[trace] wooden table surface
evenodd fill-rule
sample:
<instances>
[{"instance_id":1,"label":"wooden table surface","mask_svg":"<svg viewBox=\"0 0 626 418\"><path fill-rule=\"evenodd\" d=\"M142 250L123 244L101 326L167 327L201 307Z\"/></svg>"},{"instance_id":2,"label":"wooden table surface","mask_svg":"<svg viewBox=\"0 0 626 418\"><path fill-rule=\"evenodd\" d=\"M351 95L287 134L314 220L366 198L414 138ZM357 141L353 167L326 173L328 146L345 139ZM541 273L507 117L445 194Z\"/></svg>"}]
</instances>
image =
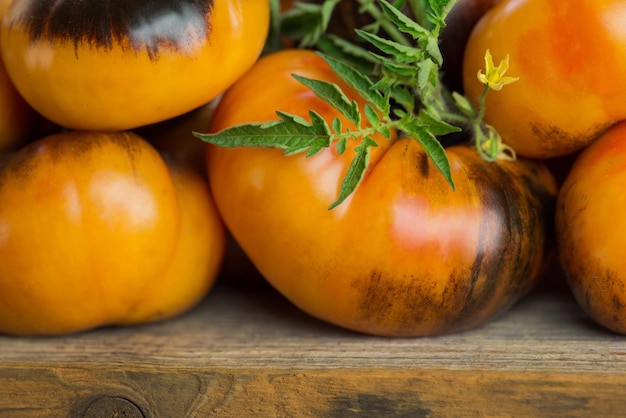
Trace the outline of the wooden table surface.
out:
<instances>
[{"instance_id":1,"label":"wooden table surface","mask_svg":"<svg viewBox=\"0 0 626 418\"><path fill-rule=\"evenodd\" d=\"M598 417L621 416L626 410L626 338L603 330L589 320L562 286L543 286L526 297L505 315L477 329L458 334L427 338L391 339L360 335L331 326L306 316L268 287L245 288L221 283L198 308L172 321L129 328L106 328L67 337L49 338L22 338L0 337L0 418L33 417L313 417L413 417L512 416Z\"/></svg>"}]
</instances>

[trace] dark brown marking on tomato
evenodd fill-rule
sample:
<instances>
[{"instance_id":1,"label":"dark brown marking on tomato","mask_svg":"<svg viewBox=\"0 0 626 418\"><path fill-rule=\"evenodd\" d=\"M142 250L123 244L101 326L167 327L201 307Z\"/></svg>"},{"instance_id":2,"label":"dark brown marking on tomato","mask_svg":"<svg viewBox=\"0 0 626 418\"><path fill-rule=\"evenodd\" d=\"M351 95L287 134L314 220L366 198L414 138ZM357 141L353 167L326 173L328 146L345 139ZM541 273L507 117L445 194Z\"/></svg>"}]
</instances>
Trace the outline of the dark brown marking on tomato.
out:
<instances>
[{"instance_id":1,"label":"dark brown marking on tomato","mask_svg":"<svg viewBox=\"0 0 626 418\"><path fill-rule=\"evenodd\" d=\"M352 286L362 296L358 307L359 319L364 322L372 324L384 324L391 334L397 336L430 335L447 333L463 329L471 322L471 318L456 317L455 313L464 302L467 291L463 282L455 279L461 273L454 273L450 279L449 284L444 291L444 298L433 297L439 293L434 287L436 282L431 278L427 272L417 272L412 275L398 277L375 269L369 276L357 278L353 281ZM433 283L430 289L428 283Z\"/></svg>"},{"instance_id":2,"label":"dark brown marking on tomato","mask_svg":"<svg viewBox=\"0 0 626 418\"><path fill-rule=\"evenodd\" d=\"M23 10L23 14L17 17L17 21L26 28L31 40L47 40L73 43L77 51L80 44L86 44L91 47L110 50L113 45L130 46L136 53L144 49L152 59L156 59L162 47L184 52L190 49L190 44L207 38L210 31L210 15L214 4L214 0L153 0L149 1L129 0L105 0L97 1L75 0L30 0Z\"/></svg>"},{"instance_id":3,"label":"dark brown marking on tomato","mask_svg":"<svg viewBox=\"0 0 626 418\"><path fill-rule=\"evenodd\" d=\"M604 124L593 127L585 132L574 134L556 126L550 125L543 125L535 123L530 125L531 131L538 139L542 148L548 151L555 149L559 150L561 155L566 154L573 153L580 150L590 143L609 128L612 123L608 124Z\"/></svg>"},{"instance_id":4,"label":"dark brown marking on tomato","mask_svg":"<svg viewBox=\"0 0 626 418\"><path fill-rule=\"evenodd\" d=\"M496 314L506 309L530 289L533 268L546 251L545 247L533 248L533 243L545 243L543 238L547 233L547 213L550 209L546 203L537 201L546 191L539 191L536 182L523 175L512 174L497 164L487 165L483 162L468 168L468 173L475 182L480 193L481 202L487 213L492 213L491 217L485 216L481 225L480 247L477 251L471 274L473 284L467 301L460 315L477 316L491 303L493 311L489 315ZM535 191L539 195L534 197L529 190ZM501 235L494 241L498 230ZM501 300L495 301L496 296ZM539 251L542 255L537 257Z\"/></svg>"},{"instance_id":5,"label":"dark brown marking on tomato","mask_svg":"<svg viewBox=\"0 0 626 418\"><path fill-rule=\"evenodd\" d=\"M427 179L429 175L430 167L430 160L426 153L423 152L418 154L418 162L417 166L422 178Z\"/></svg>"}]
</instances>

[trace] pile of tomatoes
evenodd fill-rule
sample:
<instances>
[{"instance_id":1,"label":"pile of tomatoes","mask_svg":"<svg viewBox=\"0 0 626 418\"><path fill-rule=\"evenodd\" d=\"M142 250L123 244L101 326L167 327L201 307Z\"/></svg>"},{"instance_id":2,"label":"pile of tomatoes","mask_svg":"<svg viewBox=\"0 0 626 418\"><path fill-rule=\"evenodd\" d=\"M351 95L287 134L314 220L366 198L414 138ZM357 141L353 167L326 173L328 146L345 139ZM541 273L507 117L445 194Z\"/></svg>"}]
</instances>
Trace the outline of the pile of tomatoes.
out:
<instances>
[{"instance_id":1,"label":"pile of tomatoes","mask_svg":"<svg viewBox=\"0 0 626 418\"><path fill-rule=\"evenodd\" d=\"M444 34L454 34L456 50L444 51L446 79L477 103L483 88L475 75L483 68L486 49L498 60L510 56L509 73L520 81L487 96L485 119L517 153L516 161L484 161L467 141L447 147L455 190L439 174L417 141L394 134L377 140L361 184L345 202L329 211L359 142L350 143L342 154L332 146L313 156L285 155L278 149L217 147L194 138L191 132L216 132L237 124L275 120L277 110L307 117L312 109L330 122L337 116L347 128L351 122L294 78L293 74L335 83L364 110L365 101L312 50L291 48L261 55L271 25L268 0L158 1L150 3L130 0L78 7L71 1L2 0L0 43L4 67L0 68L0 147L3 155L0 178L0 334L54 336L109 325L124 325L171 318L193 307L205 297L224 270L228 235L267 281L302 310L319 319L362 333L390 336L424 336L471 329L503 313L535 287L557 258L580 305L603 326L626 334L626 266L619 255L626 224L619 215L621 183L626 182L626 100L626 40L618 24L626 19L623 1L589 0L573 3L544 0L458 1ZM552 163L563 157L574 164L557 177Z\"/></svg>"},{"instance_id":2,"label":"pile of tomatoes","mask_svg":"<svg viewBox=\"0 0 626 418\"><path fill-rule=\"evenodd\" d=\"M171 318L195 306L215 284L224 257L226 233L209 191L204 169L202 144L192 137L191 130L205 130L217 97L254 63L263 48L269 25L269 6L266 0L242 1L220 0L209 1L97 2L19 0L2 2L2 58L4 65L0 74L0 147L4 153L0 183L0 333L19 335L50 335L76 332L106 325L124 325Z\"/></svg>"}]
</instances>

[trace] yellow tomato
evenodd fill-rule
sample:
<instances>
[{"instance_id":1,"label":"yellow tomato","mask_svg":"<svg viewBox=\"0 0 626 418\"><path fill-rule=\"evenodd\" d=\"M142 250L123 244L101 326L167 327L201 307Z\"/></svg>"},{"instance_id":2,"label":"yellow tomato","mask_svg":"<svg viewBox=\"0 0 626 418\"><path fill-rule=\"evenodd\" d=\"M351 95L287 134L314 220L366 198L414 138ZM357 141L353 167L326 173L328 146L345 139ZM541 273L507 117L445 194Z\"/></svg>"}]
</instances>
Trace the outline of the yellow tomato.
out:
<instances>
[{"instance_id":1,"label":"yellow tomato","mask_svg":"<svg viewBox=\"0 0 626 418\"><path fill-rule=\"evenodd\" d=\"M104 325L146 321L171 316L200 298L211 280L199 275L210 274L214 264L213 258L220 254L221 236L214 221L201 218L199 212L212 217L204 190L191 176L175 171L174 178L159 153L139 136L129 133L66 132L49 136L31 143L10 157L0 169L0 333L28 335L51 335L75 332ZM215 234L215 254L206 254L212 261L199 261L199 252L208 251L207 237L189 236L190 228L201 234Z\"/></svg>"},{"instance_id":2,"label":"yellow tomato","mask_svg":"<svg viewBox=\"0 0 626 418\"><path fill-rule=\"evenodd\" d=\"M216 282L223 260L225 249L225 230L210 194L208 184L202 175L195 168L184 161L168 159L166 161L178 193L181 212L181 229L179 243L169 268L158 275L142 301L119 323L128 324L167 319L188 310L202 300Z\"/></svg>"},{"instance_id":3,"label":"yellow tomato","mask_svg":"<svg viewBox=\"0 0 626 418\"><path fill-rule=\"evenodd\" d=\"M310 157L301 154L286 156L278 149L207 147L207 169L212 192L227 228L267 281L299 308L317 318L359 332L390 336L421 336L460 331L481 325L505 311L535 286L553 249L548 231L557 187L545 165L529 160L486 162L469 146L456 146L446 149L457 190L452 190L416 140L393 136L390 141L376 136L379 146L371 149L370 162L360 184L351 196L333 210L328 209L337 197L341 181L348 172L358 141L350 141L342 154L331 146ZM305 118L312 109L329 123L337 116L345 128L355 129L349 121L297 80L291 74L337 83L348 97L363 106L362 99L334 73L324 60L313 51L286 50L266 55L224 94L212 119L210 133L243 123L276 120L276 109Z\"/></svg>"},{"instance_id":4,"label":"yellow tomato","mask_svg":"<svg viewBox=\"0 0 626 418\"><path fill-rule=\"evenodd\" d=\"M53 122L71 129L108 130L124 130L153 123L180 115L211 101L231 84L255 62L261 52L269 27L269 5L267 0L161 0L148 3L137 0L126 0L115 2L75 2L67 0L22 0L12 2L6 11L2 26L2 54L9 74L17 88L31 106Z\"/></svg>"},{"instance_id":5,"label":"yellow tomato","mask_svg":"<svg viewBox=\"0 0 626 418\"><path fill-rule=\"evenodd\" d=\"M498 91L487 94L485 121L495 127L506 143L514 148L518 155L539 158L562 156L580 150L592 142L610 126L626 117L626 38L623 33L626 19L626 8L621 0L590 0L568 1L538 0L503 0L484 14L470 36L465 53L463 75L465 92L477 102L484 87L476 78L477 71L483 68L485 52L489 49L496 63L508 56L511 64L506 76L520 77L518 81Z\"/></svg>"}]
</instances>

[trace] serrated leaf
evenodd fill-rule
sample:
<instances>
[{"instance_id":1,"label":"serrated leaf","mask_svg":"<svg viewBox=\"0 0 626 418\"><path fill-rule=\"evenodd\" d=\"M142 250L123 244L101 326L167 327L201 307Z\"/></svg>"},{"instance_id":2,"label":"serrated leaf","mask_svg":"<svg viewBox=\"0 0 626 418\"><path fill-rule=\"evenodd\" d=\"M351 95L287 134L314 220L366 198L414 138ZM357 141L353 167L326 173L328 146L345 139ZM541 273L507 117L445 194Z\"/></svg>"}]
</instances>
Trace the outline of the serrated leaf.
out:
<instances>
[{"instance_id":1,"label":"serrated leaf","mask_svg":"<svg viewBox=\"0 0 626 418\"><path fill-rule=\"evenodd\" d=\"M429 0L429 5L431 12L427 14L427 19L437 27L445 27L446 23L445 20L451 10L454 6L459 0Z\"/></svg>"},{"instance_id":2,"label":"serrated leaf","mask_svg":"<svg viewBox=\"0 0 626 418\"><path fill-rule=\"evenodd\" d=\"M339 138L336 144L336 149L339 155L343 154L346 151L347 147L347 139L346 137L343 137Z\"/></svg>"},{"instance_id":3,"label":"serrated leaf","mask_svg":"<svg viewBox=\"0 0 626 418\"><path fill-rule=\"evenodd\" d=\"M394 57L397 61L405 63L418 63L423 57L423 52L421 49L399 43L362 30L356 29L356 33L362 38L383 52Z\"/></svg>"},{"instance_id":4,"label":"serrated leaf","mask_svg":"<svg viewBox=\"0 0 626 418\"><path fill-rule=\"evenodd\" d=\"M439 41L437 37L429 37L426 43L425 48L432 60L440 67L443 63L443 57L441 51L439 47Z\"/></svg>"},{"instance_id":5,"label":"serrated leaf","mask_svg":"<svg viewBox=\"0 0 626 418\"><path fill-rule=\"evenodd\" d=\"M411 36L415 39L422 39L429 36L430 32L409 17L400 10L385 0L379 0L382 9L385 14L396 26L399 30Z\"/></svg>"},{"instance_id":6,"label":"serrated leaf","mask_svg":"<svg viewBox=\"0 0 626 418\"><path fill-rule=\"evenodd\" d=\"M413 126L409 128L404 125L403 130L411 138L419 142L429 158L454 191L455 187L451 174L450 163L446 152L444 148L435 136L424 126Z\"/></svg>"},{"instance_id":7,"label":"serrated leaf","mask_svg":"<svg viewBox=\"0 0 626 418\"><path fill-rule=\"evenodd\" d=\"M380 123L381 122L380 117L378 114L371 105L367 104L366 104L364 108L365 115L371 126L377 127Z\"/></svg>"},{"instance_id":8,"label":"serrated leaf","mask_svg":"<svg viewBox=\"0 0 626 418\"><path fill-rule=\"evenodd\" d=\"M333 57L323 54L319 54L328 64L334 72L356 91L367 101L383 114L388 114L390 106L388 101L374 86L371 80L349 65Z\"/></svg>"},{"instance_id":9,"label":"serrated leaf","mask_svg":"<svg viewBox=\"0 0 626 418\"><path fill-rule=\"evenodd\" d=\"M377 146L376 141L369 137L365 137L358 146L354 148L356 155L353 159L343 180L340 189L339 195L337 199L329 208L331 210L342 203L347 197L351 195L358 186L362 179L369 163L371 148Z\"/></svg>"},{"instance_id":10,"label":"serrated leaf","mask_svg":"<svg viewBox=\"0 0 626 418\"><path fill-rule=\"evenodd\" d=\"M318 40L317 47L325 55L334 57L342 61L347 63L361 74L366 75L373 75L378 61L372 56L369 51L339 36L331 34L325 34Z\"/></svg>"},{"instance_id":11,"label":"serrated leaf","mask_svg":"<svg viewBox=\"0 0 626 418\"><path fill-rule=\"evenodd\" d=\"M194 136L205 142L228 148L246 147L265 148L274 148L284 150L286 155L290 155L305 152L308 157L331 145L332 138L328 123L317 113L310 110L311 123L300 116L278 111L279 120L263 123L246 123L232 126L216 133L202 133L194 132Z\"/></svg>"},{"instance_id":12,"label":"serrated leaf","mask_svg":"<svg viewBox=\"0 0 626 418\"><path fill-rule=\"evenodd\" d=\"M418 120L422 127L425 128L434 135L439 136L461 131L461 128L450 124L444 121L439 117L437 115L433 115L430 110L425 109L421 109L418 115Z\"/></svg>"},{"instance_id":13,"label":"serrated leaf","mask_svg":"<svg viewBox=\"0 0 626 418\"><path fill-rule=\"evenodd\" d=\"M349 99L337 84L325 81L312 79L297 75L298 74L291 74L295 79L312 90L316 96L328 103L344 115L346 118L357 126L360 126L361 118L360 112L357 103Z\"/></svg>"},{"instance_id":14,"label":"serrated leaf","mask_svg":"<svg viewBox=\"0 0 626 418\"><path fill-rule=\"evenodd\" d=\"M439 76L439 68L437 64L430 59L426 59L421 62L417 65L418 71L418 75L417 79L418 81L418 85L420 89L425 89L428 84L432 84L436 83Z\"/></svg>"},{"instance_id":15,"label":"serrated leaf","mask_svg":"<svg viewBox=\"0 0 626 418\"><path fill-rule=\"evenodd\" d=\"M391 129L387 126L381 126L378 131L382 135L387 139L390 140L392 136L391 131Z\"/></svg>"},{"instance_id":16,"label":"serrated leaf","mask_svg":"<svg viewBox=\"0 0 626 418\"><path fill-rule=\"evenodd\" d=\"M321 4L313 4L301 2L296 2L293 7L287 12L283 14L280 30L282 34L288 38L299 40L299 47L310 47L315 45L319 39L326 31L335 6L339 3L340 0L326 0Z\"/></svg>"},{"instance_id":17,"label":"serrated leaf","mask_svg":"<svg viewBox=\"0 0 626 418\"><path fill-rule=\"evenodd\" d=\"M342 131L342 124L341 119L337 118L334 118L332 124L332 129L334 133L341 133Z\"/></svg>"},{"instance_id":18,"label":"serrated leaf","mask_svg":"<svg viewBox=\"0 0 626 418\"><path fill-rule=\"evenodd\" d=\"M390 96L396 103L404 108L408 113L413 113L415 109L415 98L412 91L402 86L398 86L396 87L392 87L389 91Z\"/></svg>"}]
</instances>

